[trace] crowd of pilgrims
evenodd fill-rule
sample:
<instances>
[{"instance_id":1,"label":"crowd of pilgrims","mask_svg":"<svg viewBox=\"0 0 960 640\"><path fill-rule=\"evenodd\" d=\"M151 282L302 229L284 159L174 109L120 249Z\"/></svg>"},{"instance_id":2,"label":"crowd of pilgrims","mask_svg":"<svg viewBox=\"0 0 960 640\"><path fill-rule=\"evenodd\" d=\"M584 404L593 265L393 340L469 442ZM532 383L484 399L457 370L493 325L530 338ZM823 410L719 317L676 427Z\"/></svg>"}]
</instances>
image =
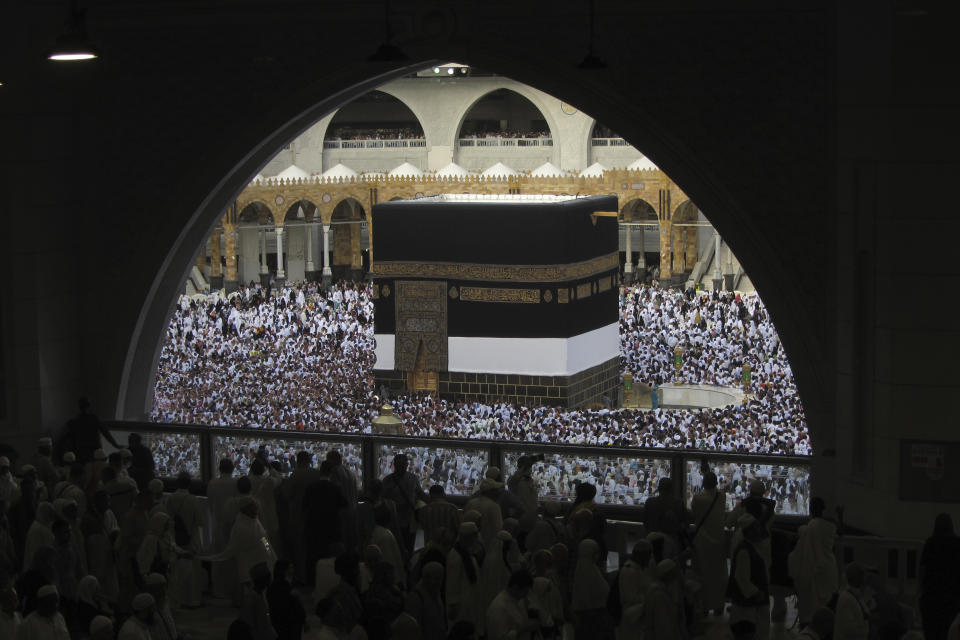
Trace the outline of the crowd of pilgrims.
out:
<instances>
[{"instance_id":1,"label":"crowd of pilgrims","mask_svg":"<svg viewBox=\"0 0 960 640\"><path fill-rule=\"evenodd\" d=\"M540 491L540 499L567 501L574 499L577 484L587 482L597 486L596 503L630 506L642 505L649 496L654 495L660 478L670 475L670 458L549 453L531 469ZM476 489L489 462L487 448L429 447L379 445L375 455L382 476L388 473L393 456L401 451L407 454L410 472L416 475L423 486L440 484L449 496L467 496ZM305 450L319 460L334 448L341 452L345 464L361 481L363 474L362 448L359 443L281 438L217 435L212 442L214 460L229 458L233 460L238 473L246 474L258 455L277 461L279 474L286 476L294 470L297 451ZM805 466L742 462L719 462L714 467L729 507L747 495L750 482L756 479L764 482L780 513L798 515L807 514L810 495L810 477ZM170 433L149 433L144 441L153 454L156 474L160 477L174 477L184 471L196 476L200 474L200 460L194 453L201 447L197 435ZM698 464L692 461L688 463L686 483L689 492L700 491L702 481ZM506 452L504 456L505 469L511 473L520 453Z\"/></svg>"},{"instance_id":2,"label":"crowd of pilgrims","mask_svg":"<svg viewBox=\"0 0 960 640\"><path fill-rule=\"evenodd\" d=\"M657 386L677 380L673 351L678 345L685 350L680 378L687 383L739 385L744 363L752 366L751 395L747 403L716 409L691 410L530 407L503 402L453 402L421 394L389 398L409 435L439 437L516 440L587 445L688 449L769 454L810 455L811 449L805 418L789 364L767 312L756 295L684 292L639 286L620 288L620 332L622 369L633 373L635 381ZM373 378L375 355L372 288L345 282L325 290L311 284L272 291L256 285L231 295L182 297L169 326L160 356L152 416L155 421L305 431L368 432L381 404Z\"/></svg>"},{"instance_id":3,"label":"crowd of pilgrims","mask_svg":"<svg viewBox=\"0 0 960 640\"><path fill-rule=\"evenodd\" d=\"M810 518L795 535L773 528L775 505L762 482L751 481L748 494L731 508L706 460L699 466L699 491L689 500L678 497L671 477L663 475L642 510L643 529L629 548L609 549L608 523L593 483L578 483L572 504L539 501L534 456L519 457L511 474L486 466L474 493L458 505L448 499L441 485L424 486L404 453L395 454L381 477L360 483L339 449L328 449L324 457L299 449L292 474L284 476L280 462L257 450L243 475L229 456L219 462L219 475L201 488L186 472L169 485L154 476L156 461L135 433L124 448L107 456L102 448L79 447L62 455L63 465L54 464L51 438L41 438L34 455L22 459L0 456L0 638L14 640L173 640L184 637L177 624L191 610L214 601L237 608L236 618L215 638L267 640L535 640L684 640L703 634L706 625L726 625L735 639L770 638L771 616L781 621L788 576L796 593L799 637L811 640L859 640L902 637L914 622L885 589L885 580L852 563L842 571L833 552L840 523L830 519L820 498L810 499ZM956 637L960 622L954 590L960 582L960 544L948 515L942 514L920 556L921 596L925 638L933 640ZM98 444L103 428L87 419L85 441Z\"/></svg>"}]
</instances>

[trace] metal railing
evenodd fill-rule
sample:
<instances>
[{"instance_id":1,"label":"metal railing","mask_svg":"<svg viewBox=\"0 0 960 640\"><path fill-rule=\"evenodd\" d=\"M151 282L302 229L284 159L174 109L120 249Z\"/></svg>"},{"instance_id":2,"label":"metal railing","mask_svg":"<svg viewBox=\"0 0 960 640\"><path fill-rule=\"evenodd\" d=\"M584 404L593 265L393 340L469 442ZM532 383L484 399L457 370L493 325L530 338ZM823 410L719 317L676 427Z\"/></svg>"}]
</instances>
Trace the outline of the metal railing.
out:
<instances>
[{"instance_id":1,"label":"metal railing","mask_svg":"<svg viewBox=\"0 0 960 640\"><path fill-rule=\"evenodd\" d=\"M425 139L418 138L416 139L395 139L341 140L324 140L323 145L323 149L372 149L395 148L422 148L426 147Z\"/></svg>"},{"instance_id":2,"label":"metal railing","mask_svg":"<svg viewBox=\"0 0 960 640\"><path fill-rule=\"evenodd\" d=\"M615 147L619 146L626 147L631 145L627 140L618 137L616 138L592 138L591 143L592 147Z\"/></svg>"},{"instance_id":3,"label":"metal railing","mask_svg":"<svg viewBox=\"0 0 960 640\"><path fill-rule=\"evenodd\" d=\"M553 147L553 138L511 138L489 137L483 137L481 138L459 138L456 145L461 148L472 147Z\"/></svg>"},{"instance_id":4,"label":"metal railing","mask_svg":"<svg viewBox=\"0 0 960 640\"><path fill-rule=\"evenodd\" d=\"M485 460L485 466L498 466L507 476L512 472L518 455L545 454L560 463L567 458L607 465L612 461L635 463L637 468L659 464L669 465L670 476L681 495L689 498L692 488L687 486L688 471L705 459L711 464L774 465L799 469L809 475L810 457L740 454L685 449L663 449L590 446L499 440L376 435L371 434L217 427L117 421L105 425L117 435L132 432L142 433L154 449L155 456L165 455L164 448L178 441L177 446L195 452L195 456L179 462L205 482L214 477L217 459L227 450L248 451L251 444L274 443L290 452L309 446L320 454L335 445L360 459L357 474L364 485L372 478L380 477L387 451L398 449L465 452L476 455ZM605 503L605 510L612 515L626 520L637 519L640 506L612 503ZM169 435L168 439L154 442L152 434ZM170 468L166 476L175 475L180 469ZM565 499L543 494L544 499Z\"/></svg>"}]
</instances>

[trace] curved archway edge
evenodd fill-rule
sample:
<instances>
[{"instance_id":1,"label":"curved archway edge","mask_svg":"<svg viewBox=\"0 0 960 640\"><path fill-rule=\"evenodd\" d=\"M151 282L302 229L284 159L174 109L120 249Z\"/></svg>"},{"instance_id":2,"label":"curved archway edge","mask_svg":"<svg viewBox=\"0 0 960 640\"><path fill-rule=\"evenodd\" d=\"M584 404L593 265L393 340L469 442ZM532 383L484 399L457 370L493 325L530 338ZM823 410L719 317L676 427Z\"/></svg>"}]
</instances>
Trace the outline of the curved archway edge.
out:
<instances>
[{"instance_id":1,"label":"curved archway edge","mask_svg":"<svg viewBox=\"0 0 960 640\"><path fill-rule=\"evenodd\" d=\"M514 78L588 110L590 115L615 128L666 171L705 211L736 252L758 288L766 300L789 353L799 382L812 428L830 420L831 372L823 372L824 349L817 334L804 328L803 301L789 295L794 271L787 267L768 235L756 222L763 203L740 202L726 187L720 170L705 163L695 150L684 145L682 132L670 130L622 94L594 90L604 81L596 76L576 76L561 70L543 73L535 61L524 67L494 55L477 54L475 62L487 69L509 68ZM390 80L437 62L423 58L420 62L373 74L360 62L340 70L335 82L322 87L312 84L264 117L261 125L246 132L225 131L222 153L206 172L196 175L193 194L205 189L206 196L198 203L183 203L191 212L179 234L164 255L139 312L124 363L114 412L117 418L142 418L151 405L153 383L163 330L172 312L173 302L192 263L196 248L217 222L223 211L259 169L276 151L322 117L353 98ZM463 62L473 62L458 55Z\"/></svg>"}]
</instances>

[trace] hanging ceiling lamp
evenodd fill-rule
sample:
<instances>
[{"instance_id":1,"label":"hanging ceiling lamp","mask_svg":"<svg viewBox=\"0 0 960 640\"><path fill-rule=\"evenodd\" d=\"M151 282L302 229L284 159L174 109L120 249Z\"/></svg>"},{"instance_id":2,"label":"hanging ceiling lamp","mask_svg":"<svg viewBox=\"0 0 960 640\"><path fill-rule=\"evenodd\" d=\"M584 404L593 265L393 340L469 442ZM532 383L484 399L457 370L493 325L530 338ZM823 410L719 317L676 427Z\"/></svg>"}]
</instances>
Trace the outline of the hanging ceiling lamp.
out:
<instances>
[{"instance_id":1,"label":"hanging ceiling lamp","mask_svg":"<svg viewBox=\"0 0 960 640\"><path fill-rule=\"evenodd\" d=\"M598 56L594 53L595 37L595 0L589 0L589 29L588 52L578 65L579 69L590 70L603 69L607 68L607 64Z\"/></svg>"},{"instance_id":2,"label":"hanging ceiling lamp","mask_svg":"<svg viewBox=\"0 0 960 640\"><path fill-rule=\"evenodd\" d=\"M70 7L70 12L65 22L64 32L56 38L56 43L47 56L49 60L58 61L79 61L97 58L98 54L96 49L89 40L86 29L85 17L86 9L78 9L76 0L71 0Z\"/></svg>"},{"instance_id":3,"label":"hanging ceiling lamp","mask_svg":"<svg viewBox=\"0 0 960 640\"><path fill-rule=\"evenodd\" d=\"M384 39L378 48L367 60L371 62L399 62L408 60L410 58L399 47L391 42L393 35L390 26L390 0L384 0Z\"/></svg>"}]
</instances>

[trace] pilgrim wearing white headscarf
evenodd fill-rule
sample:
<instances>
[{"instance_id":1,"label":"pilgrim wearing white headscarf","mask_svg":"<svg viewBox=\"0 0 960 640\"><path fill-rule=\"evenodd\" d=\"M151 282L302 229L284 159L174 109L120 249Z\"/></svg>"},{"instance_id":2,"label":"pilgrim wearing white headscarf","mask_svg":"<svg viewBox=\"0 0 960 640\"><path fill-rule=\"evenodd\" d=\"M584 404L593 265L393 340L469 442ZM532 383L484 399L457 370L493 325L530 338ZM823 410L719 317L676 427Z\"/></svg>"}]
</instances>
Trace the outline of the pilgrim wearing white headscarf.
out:
<instances>
[{"instance_id":1,"label":"pilgrim wearing white headscarf","mask_svg":"<svg viewBox=\"0 0 960 640\"><path fill-rule=\"evenodd\" d=\"M186 553L175 544L171 532L172 523L170 518L164 511L152 515L149 520L147 534L144 538L136 555L137 566L142 577L152 573L166 574L177 557Z\"/></svg>"},{"instance_id":2,"label":"pilgrim wearing white headscarf","mask_svg":"<svg viewBox=\"0 0 960 640\"><path fill-rule=\"evenodd\" d=\"M480 582L480 567L472 551L479 544L479 529L474 522L464 522L460 524L458 540L447 556L446 569L447 573L446 586L446 599L448 610L448 621L451 627L457 622L462 620L473 623L477 637L482 635L485 612L481 609L479 600Z\"/></svg>"},{"instance_id":3,"label":"pilgrim wearing white headscarf","mask_svg":"<svg viewBox=\"0 0 960 640\"><path fill-rule=\"evenodd\" d=\"M606 638L612 636L612 626L606 608L610 587L598 564L600 560L600 548L596 541L586 538L579 543L572 592L572 607L576 637Z\"/></svg>"},{"instance_id":4,"label":"pilgrim wearing white headscarf","mask_svg":"<svg viewBox=\"0 0 960 640\"><path fill-rule=\"evenodd\" d=\"M32 564L34 555L39 548L44 546L55 547L55 540L51 526L58 516L51 502L40 502L37 507L34 521L28 529L25 542L23 569L29 568Z\"/></svg>"},{"instance_id":5,"label":"pilgrim wearing white headscarf","mask_svg":"<svg viewBox=\"0 0 960 640\"><path fill-rule=\"evenodd\" d=\"M119 587L114 546L114 541L119 533L119 525L113 512L108 506L110 497L104 492L98 491L94 496L91 506L83 516L80 529L84 535L88 568L98 579L102 594L110 601L116 601L119 594Z\"/></svg>"},{"instance_id":6,"label":"pilgrim wearing white headscarf","mask_svg":"<svg viewBox=\"0 0 960 640\"><path fill-rule=\"evenodd\" d=\"M508 531L500 531L493 539L490 545L486 547L483 565L480 572L479 587L480 604L483 611L487 611L488 607L506 586L512 573L519 565L518 547Z\"/></svg>"},{"instance_id":7,"label":"pilgrim wearing white headscarf","mask_svg":"<svg viewBox=\"0 0 960 640\"><path fill-rule=\"evenodd\" d=\"M219 562L235 558L237 565L237 571L242 583L250 583L250 569L261 563L265 563L272 573L276 557L267 537L266 532L258 518L258 508L254 499L249 497L239 505L240 510L232 526L227 544L222 552L202 558L210 561Z\"/></svg>"},{"instance_id":8,"label":"pilgrim wearing white headscarf","mask_svg":"<svg viewBox=\"0 0 960 640\"><path fill-rule=\"evenodd\" d=\"M58 590L52 585L45 585L38 590L37 597L38 605L36 610L30 613L19 626L16 633L16 640L70 640L70 634L63 615L57 610Z\"/></svg>"},{"instance_id":9,"label":"pilgrim wearing white headscarf","mask_svg":"<svg viewBox=\"0 0 960 640\"><path fill-rule=\"evenodd\" d=\"M186 557L179 557L174 563L170 576L169 595L172 600L181 605L189 607L197 607L202 605L202 594L204 583L204 574L201 562L197 556L201 550L201 538L202 516L199 500L195 496L191 495L186 487L188 481L178 481L178 489L166 499L165 506L171 519L180 518L186 531L190 534L190 542L185 550L193 555Z\"/></svg>"}]
</instances>

